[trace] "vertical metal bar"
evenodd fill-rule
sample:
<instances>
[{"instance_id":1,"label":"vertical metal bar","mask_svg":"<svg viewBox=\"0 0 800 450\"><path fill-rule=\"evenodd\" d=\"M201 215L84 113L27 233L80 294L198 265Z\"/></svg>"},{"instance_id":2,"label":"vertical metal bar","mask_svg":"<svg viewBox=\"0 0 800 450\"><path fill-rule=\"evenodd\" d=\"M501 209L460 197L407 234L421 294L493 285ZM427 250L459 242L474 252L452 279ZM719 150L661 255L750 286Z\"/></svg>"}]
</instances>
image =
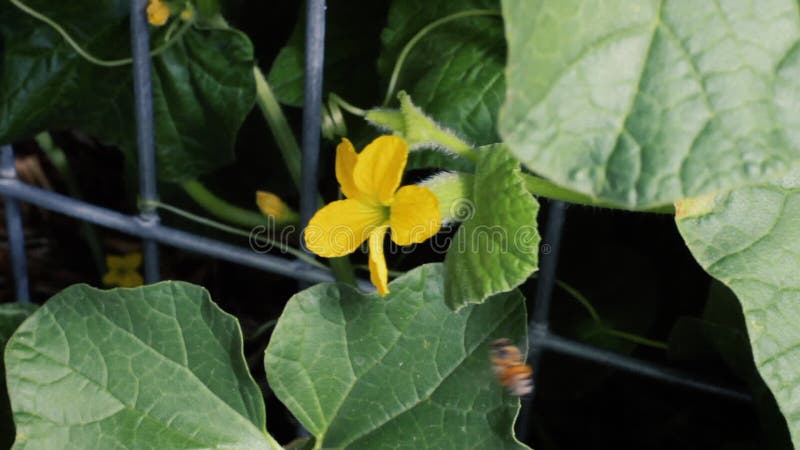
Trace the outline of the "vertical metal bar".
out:
<instances>
[{"instance_id":1,"label":"vertical metal bar","mask_svg":"<svg viewBox=\"0 0 800 450\"><path fill-rule=\"evenodd\" d=\"M300 196L300 227L304 229L319 206L318 177L322 114L322 101L323 73L325 42L325 18L326 4L325 0L307 0L306 6L307 10L306 23L304 104L303 115ZM298 422L296 428L297 437L304 437L309 436L309 432ZM300 289L308 288L308 283L300 282Z\"/></svg>"},{"instance_id":2,"label":"vertical metal bar","mask_svg":"<svg viewBox=\"0 0 800 450\"><path fill-rule=\"evenodd\" d=\"M137 135L140 197L145 202L157 200L156 169L151 70L149 25L147 21L146 12L147 0L131 0L131 39L133 66L134 98ZM154 240L143 240L144 271L146 283L152 283L159 280L159 248ZM141 209L140 219L144 224L157 225L159 218L154 208L146 205Z\"/></svg>"},{"instance_id":3,"label":"vertical metal bar","mask_svg":"<svg viewBox=\"0 0 800 450\"><path fill-rule=\"evenodd\" d=\"M17 302L30 302L27 262L26 258L24 233L19 202L9 196L5 196L4 201L9 250ZM15 179L17 175L13 150L11 146L2 146L0 153L0 176L5 179Z\"/></svg>"},{"instance_id":4,"label":"vertical metal bar","mask_svg":"<svg viewBox=\"0 0 800 450\"><path fill-rule=\"evenodd\" d=\"M548 333L548 322L553 290L556 279L556 272L560 248L563 224L565 219L567 205L563 202L553 200L548 210L548 218L541 248L539 265L540 267L534 303L529 325L528 338L529 347L528 354L528 362L534 369L534 387L539 369L544 340ZM527 441L533 400L536 389L530 395L523 399L522 406L516 425L516 435L523 442Z\"/></svg>"},{"instance_id":5,"label":"vertical metal bar","mask_svg":"<svg viewBox=\"0 0 800 450\"><path fill-rule=\"evenodd\" d=\"M563 226L566 210L566 203L558 201L553 201L548 210L548 217L540 257L540 267L534 303L530 322L529 335L531 362L537 364L541 347L537 345L535 337L548 331L549 312L556 279L556 273Z\"/></svg>"},{"instance_id":6,"label":"vertical metal bar","mask_svg":"<svg viewBox=\"0 0 800 450\"><path fill-rule=\"evenodd\" d=\"M307 12L305 52L305 74L301 169L300 206L301 226L305 227L312 216L318 208L318 174L322 111L322 98L325 28L325 16L326 4L325 0L307 0Z\"/></svg>"}]
</instances>

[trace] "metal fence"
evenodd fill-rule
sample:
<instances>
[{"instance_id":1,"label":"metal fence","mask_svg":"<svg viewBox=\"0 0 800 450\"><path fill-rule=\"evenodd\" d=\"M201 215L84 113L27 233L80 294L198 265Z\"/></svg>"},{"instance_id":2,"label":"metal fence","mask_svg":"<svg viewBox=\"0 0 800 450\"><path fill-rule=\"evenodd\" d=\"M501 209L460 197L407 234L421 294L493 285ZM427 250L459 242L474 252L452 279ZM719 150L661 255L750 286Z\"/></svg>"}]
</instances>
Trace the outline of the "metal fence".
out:
<instances>
[{"instance_id":1,"label":"metal fence","mask_svg":"<svg viewBox=\"0 0 800 450\"><path fill-rule=\"evenodd\" d=\"M156 209L146 206L134 217L26 184L17 178L12 146L3 146L0 158L0 191L5 203L5 212L16 297L19 302L30 302L23 226L19 202L25 202L84 221L142 238L145 281L150 284L159 280L159 243L293 278L306 283L333 281L332 274L301 261L253 252L250 248L240 247L161 225ZM552 333L548 326L548 315L554 286L561 236L567 205L556 201L550 203L543 241L550 245L550 251L541 255L539 278L529 325L529 360L537 374L543 370L540 363L542 352L554 352L606 365L642 376L743 402L751 402L751 395L742 389L725 385L691 373L590 346ZM300 192L301 225L305 226L318 207L318 173L322 110L322 90L326 0L307 0L305 59L305 89L302 138L302 169ZM159 198L157 190L149 26L145 12L147 0L131 0L132 68L133 72L138 153L139 188L143 206ZM525 440L530 407L534 399L530 396L524 400L517 430L520 439Z\"/></svg>"}]
</instances>

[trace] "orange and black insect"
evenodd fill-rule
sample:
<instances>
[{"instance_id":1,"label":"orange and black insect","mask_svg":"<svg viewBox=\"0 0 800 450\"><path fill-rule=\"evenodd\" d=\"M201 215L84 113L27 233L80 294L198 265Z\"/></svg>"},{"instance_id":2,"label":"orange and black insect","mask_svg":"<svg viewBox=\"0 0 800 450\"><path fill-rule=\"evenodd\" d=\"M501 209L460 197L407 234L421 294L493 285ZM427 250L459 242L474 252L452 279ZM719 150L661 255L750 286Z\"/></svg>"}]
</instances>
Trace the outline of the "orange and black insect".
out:
<instances>
[{"instance_id":1,"label":"orange and black insect","mask_svg":"<svg viewBox=\"0 0 800 450\"><path fill-rule=\"evenodd\" d=\"M493 370L500 384L508 388L510 393L517 396L523 396L531 393L533 389L533 382L532 377L533 371L531 367L524 363L523 356L519 348L511 344L511 340L503 338L493 342L490 354L490 359Z\"/></svg>"}]
</instances>

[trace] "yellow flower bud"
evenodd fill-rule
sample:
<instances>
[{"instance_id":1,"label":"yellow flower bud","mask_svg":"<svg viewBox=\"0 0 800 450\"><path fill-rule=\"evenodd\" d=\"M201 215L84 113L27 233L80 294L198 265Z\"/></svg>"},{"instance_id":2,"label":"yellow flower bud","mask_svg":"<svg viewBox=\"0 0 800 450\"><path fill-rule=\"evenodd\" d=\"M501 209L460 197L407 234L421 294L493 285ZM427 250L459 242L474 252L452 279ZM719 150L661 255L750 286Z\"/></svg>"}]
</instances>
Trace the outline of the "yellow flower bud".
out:
<instances>
[{"instance_id":1,"label":"yellow flower bud","mask_svg":"<svg viewBox=\"0 0 800 450\"><path fill-rule=\"evenodd\" d=\"M184 21L191 21L194 17L194 12L192 8L188 7L182 11L180 15L180 18Z\"/></svg>"},{"instance_id":2,"label":"yellow flower bud","mask_svg":"<svg viewBox=\"0 0 800 450\"><path fill-rule=\"evenodd\" d=\"M284 203L280 197L270 192L262 191L257 191L256 196L256 203L261 212L266 216L272 217L278 220L282 220L286 218L290 208Z\"/></svg>"},{"instance_id":3,"label":"yellow flower bud","mask_svg":"<svg viewBox=\"0 0 800 450\"><path fill-rule=\"evenodd\" d=\"M149 23L155 26L161 26L165 24L169 18L171 12L168 6L161 0L150 0L147 9L147 14Z\"/></svg>"}]
</instances>

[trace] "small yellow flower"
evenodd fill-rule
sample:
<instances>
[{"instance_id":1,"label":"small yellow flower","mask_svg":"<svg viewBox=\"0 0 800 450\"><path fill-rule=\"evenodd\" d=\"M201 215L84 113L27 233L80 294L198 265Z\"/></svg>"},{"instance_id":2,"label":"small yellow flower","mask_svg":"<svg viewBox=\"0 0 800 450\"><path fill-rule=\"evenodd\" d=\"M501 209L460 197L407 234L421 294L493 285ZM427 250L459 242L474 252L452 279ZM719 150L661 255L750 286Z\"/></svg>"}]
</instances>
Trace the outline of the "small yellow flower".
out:
<instances>
[{"instance_id":1,"label":"small yellow flower","mask_svg":"<svg viewBox=\"0 0 800 450\"><path fill-rule=\"evenodd\" d=\"M441 225L441 215L437 197L427 188L414 185L408 185L398 189L406 165L408 154L407 144L401 138L393 136L381 136L368 145L359 155L349 140L343 139L337 148L336 161L336 176L346 199L333 202L320 209L312 218L304 234L306 248L322 257L338 257L354 252L365 240L369 239L369 266L371 280L382 297L388 293L388 273L383 249L385 233L391 228L391 241L402 246L423 242L438 232Z\"/></svg>"},{"instance_id":2,"label":"small yellow flower","mask_svg":"<svg viewBox=\"0 0 800 450\"><path fill-rule=\"evenodd\" d=\"M171 12L168 6L161 0L149 0L149 3L147 7L147 14L149 23L155 26L163 26L167 21Z\"/></svg>"},{"instance_id":3,"label":"small yellow flower","mask_svg":"<svg viewBox=\"0 0 800 450\"><path fill-rule=\"evenodd\" d=\"M142 276L137 272L142 262L142 256L140 252L135 252L122 256L116 256L110 255L106 256L106 263L109 271L103 276L102 283L108 286L131 287L143 286L144 282Z\"/></svg>"},{"instance_id":4,"label":"small yellow flower","mask_svg":"<svg viewBox=\"0 0 800 450\"><path fill-rule=\"evenodd\" d=\"M256 196L256 203L260 211L266 216L271 217L279 221L286 219L292 212L288 206L283 202L281 198L273 193L264 191L257 191Z\"/></svg>"}]
</instances>

